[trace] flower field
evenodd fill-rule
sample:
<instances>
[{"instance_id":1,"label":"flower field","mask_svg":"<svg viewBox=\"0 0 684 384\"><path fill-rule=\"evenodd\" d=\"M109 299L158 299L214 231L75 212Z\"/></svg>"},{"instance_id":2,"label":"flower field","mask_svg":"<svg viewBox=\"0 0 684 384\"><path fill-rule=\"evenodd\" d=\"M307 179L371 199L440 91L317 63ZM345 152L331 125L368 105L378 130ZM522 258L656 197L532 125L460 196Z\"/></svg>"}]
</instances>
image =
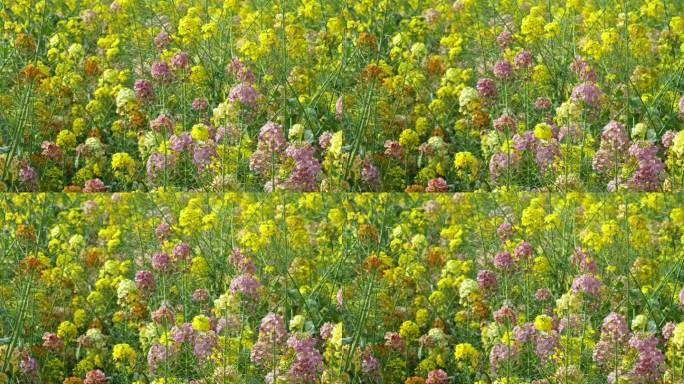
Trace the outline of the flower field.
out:
<instances>
[{"instance_id":1,"label":"flower field","mask_svg":"<svg viewBox=\"0 0 684 384\"><path fill-rule=\"evenodd\" d=\"M121 194L0 194L0 228L0 382L25 383L395 383L418 384L475 383L684 383L684 257L681 246L684 229L684 196L673 194L395 194Z\"/></svg>"},{"instance_id":2,"label":"flower field","mask_svg":"<svg viewBox=\"0 0 684 384\"><path fill-rule=\"evenodd\" d=\"M684 2L671 0L186 0L12 0L0 2L0 190L13 191L297 191L472 191L476 190L613 191L680 191L684 184Z\"/></svg>"},{"instance_id":3,"label":"flower field","mask_svg":"<svg viewBox=\"0 0 684 384\"><path fill-rule=\"evenodd\" d=\"M684 384L684 1L673 0L0 0L0 384Z\"/></svg>"}]
</instances>

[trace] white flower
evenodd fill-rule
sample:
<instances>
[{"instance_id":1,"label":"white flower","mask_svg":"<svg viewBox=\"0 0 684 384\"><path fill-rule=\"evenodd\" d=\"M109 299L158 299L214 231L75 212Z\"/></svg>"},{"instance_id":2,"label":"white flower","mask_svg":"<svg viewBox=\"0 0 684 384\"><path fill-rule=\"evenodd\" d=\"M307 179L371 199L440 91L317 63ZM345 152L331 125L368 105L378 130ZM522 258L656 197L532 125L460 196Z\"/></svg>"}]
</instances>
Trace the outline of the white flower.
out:
<instances>
[{"instance_id":1,"label":"white flower","mask_svg":"<svg viewBox=\"0 0 684 384\"><path fill-rule=\"evenodd\" d=\"M472 102L478 99L478 93L476 89L471 87L466 87L461 90L459 97L459 104L461 108L465 108L466 107Z\"/></svg>"},{"instance_id":2,"label":"white flower","mask_svg":"<svg viewBox=\"0 0 684 384\"><path fill-rule=\"evenodd\" d=\"M467 299L470 295L478 291L478 286L476 281L472 279L466 278L461 283L459 287L459 296L463 301L463 299Z\"/></svg>"},{"instance_id":3,"label":"white flower","mask_svg":"<svg viewBox=\"0 0 684 384\"><path fill-rule=\"evenodd\" d=\"M117 109L121 109L127 106L127 105L135 100L135 92L129 88L123 88L118 91L116 97L116 101Z\"/></svg>"},{"instance_id":4,"label":"white flower","mask_svg":"<svg viewBox=\"0 0 684 384\"><path fill-rule=\"evenodd\" d=\"M136 291L136 287L135 282L129 279L124 279L119 282L117 289L117 298L120 300L124 300L130 295Z\"/></svg>"}]
</instances>

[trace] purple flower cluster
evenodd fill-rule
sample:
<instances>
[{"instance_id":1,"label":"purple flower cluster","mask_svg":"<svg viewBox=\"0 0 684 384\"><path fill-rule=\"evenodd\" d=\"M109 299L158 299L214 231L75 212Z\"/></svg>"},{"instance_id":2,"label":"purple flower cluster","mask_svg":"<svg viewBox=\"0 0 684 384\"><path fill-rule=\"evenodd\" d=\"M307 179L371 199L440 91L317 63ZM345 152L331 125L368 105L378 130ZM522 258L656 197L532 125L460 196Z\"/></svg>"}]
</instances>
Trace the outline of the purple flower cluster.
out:
<instances>
[{"instance_id":1,"label":"purple flower cluster","mask_svg":"<svg viewBox=\"0 0 684 384\"><path fill-rule=\"evenodd\" d=\"M542 110L547 109L551 107L551 102L550 98L542 96L537 98L534 103L534 107L537 109Z\"/></svg>"},{"instance_id":2,"label":"purple flower cluster","mask_svg":"<svg viewBox=\"0 0 684 384\"><path fill-rule=\"evenodd\" d=\"M615 182L616 175L616 167L623 161L624 153L629 143L629 138L624 125L612 120L604 127L601 137L600 149L595 154L592 160L593 169L600 174L612 176L611 182Z\"/></svg>"},{"instance_id":3,"label":"purple flower cluster","mask_svg":"<svg viewBox=\"0 0 684 384\"><path fill-rule=\"evenodd\" d=\"M179 152L188 149L193 141L191 136L189 132L182 132L177 135L172 135L169 139L169 148L175 151Z\"/></svg>"},{"instance_id":4,"label":"purple flower cluster","mask_svg":"<svg viewBox=\"0 0 684 384\"><path fill-rule=\"evenodd\" d=\"M492 79L487 78L479 79L476 85L476 88L480 97L487 99L492 99L496 97L497 91L495 83Z\"/></svg>"},{"instance_id":5,"label":"purple flower cluster","mask_svg":"<svg viewBox=\"0 0 684 384\"><path fill-rule=\"evenodd\" d=\"M268 364L270 359L273 355L273 351L277 351L281 348L287 337L287 330L286 330L283 317L270 312L262 319L260 326L258 338L257 342L253 346L250 355L251 361L260 366L264 366Z\"/></svg>"},{"instance_id":6,"label":"purple flower cluster","mask_svg":"<svg viewBox=\"0 0 684 384\"><path fill-rule=\"evenodd\" d=\"M38 372L38 362L28 351L24 351L21 355L19 366L21 372L25 375L32 375Z\"/></svg>"},{"instance_id":7,"label":"purple flower cluster","mask_svg":"<svg viewBox=\"0 0 684 384\"><path fill-rule=\"evenodd\" d=\"M189 244L185 242L180 242L173 247L172 254L173 258L177 261L183 261L188 259L191 253L191 248Z\"/></svg>"},{"instance_id":8,"label":"purple flower cluster","mask_svg":"<svg viewBox=\"0 0 684 384\"><path fill-rule=\"evenodd\" d=\"M404 152L404 149L398 141L391 140L387 140L384 144L385 151L384 152L385 156L398 159L401 158Z\"/></svg>"},{"instance_id":9,"label":"purple flower cluster","mask_svg":"<svg viewBox=\"0 0 684 384\"><path fill-rule=\"evenodd\" d=\"M510 78L512 76L513 68L509 60L498 60L494 66L493 71L495 77L501 80L505 80Z\"/></svg>"},{"instance_id":10,"label":"purple flower cluster","mask_svg":"<svg viewBox=\"0 0 684 384\"><path fill-rule=\"evenodd\" d=\"M28 185L35 186L36 182L37 176L35 169L30 165L28 161L21 159L18 173L19 179L23 184Z\"/></svg>"},{"instance_id":11,"label":"purple flower cluster","mask_svg":"<svg viewBox=\"0 0 684 384\"><path fill-rule=\"evenodd\" d=\"M631 176L625 183L634 190L641 191L653 191L658 189L664 176L664 163L658 156L659 149L653 142L642 140L635 141L630 144L630 140L623 124L612 121L605 126L601 136L601 143L600 148L595 154L592 160L592 166L599 174L608 175L612 178L608 185L609 190L616 190L622 182L619 178L622 174L621 169L616 169L621 165L632 165ZM669 138L663 135L663 143L665 147L669 146L674 136Z\"/></svg>"},{"instance_id":12,"label":"purple flower cluster","mask_svg":"<svg viewBox=\"0 0 684 384\"><path fill-rule=\"evenodd\" d=\"M154 152L149 156L147 161L146 168L147 175L149 180L152 181L157 179L160 173L168 172L173 169L176 163L177 157L174 153L170 152L165 154L160 152Z\"/></svg>"},{"instance_id":13,"label":"purple flower cluster","mask_svg":"<svg viewBox=\"0 0 684 384\"><path fill-rule=\"evenodd\" d=\"M489 167L489 171L491 179L495 182L510 168L515 168L518 164L520 160L519 154L515 152L506 153L502 152L496 152L490 159Z\"/></svg>"},{"instance_id":14,"label":"purple flower cluster","mask_svg":"<svg viewBox=\"0 0 684 384\"><path fill-rule=\"evenodd\" d=\"M51 160L56 160L60 158L62 154L60 147L56 144L52 142L48 141L43 141L41 145L42 151L42 155Z\"/></svg>"},{"instance_id":15,"label":"purple flower cluster","mask_svg":"<svg viewBox=\"0 0 684 384\"><path fill-rule=\"evenodd\" d=\"M271 168L274 167L273 160L281 155L286 146L286 140L282 131L282 126L271 121L269 121L261 127L258 139L257 149L252 155L250 159L250 169L259 175L266 176L271 172Z\"/></svg>"},{"instance_id":16,"label":"purple flower cluster","mask_svg":"<svg viewBox=\"0 0 684 384\"><path fill-rule=\"evenodd\" d=\"M258 295L258 290L261 284L250 274L242 274L233 278L230 284L229 288L232 294L235 295L239 293L242 297L250 298L255 299Z\"/></svg>"},{"instance_id":17,"label":"purple flower cluster","mask_svg":"<svg viewBox=\"0 0 684 384\"><path fill-rule=\"evenodd\" d=\"M315 148L306 142L291 142L285 150L285 154L293 163L293 168L288 178L285 183L288 189L300 191L314 191L316 188L318 176L321 170L321 166L319 162L314 156Z\"/></svg>"},{"instance_id":18,"label":"purple flower cluster","mask_svg":"<svg viewBox=\"0 0 684 384\"><path fill-rule=\"evenodd\" d=\"M570 70L575 73L580 81L596 81L596 73L594 69L590 67L589 63L580 56L576 56L572 63L570 65Z\"/></svg>"},{"instance_id":19,"label":"purple flower cluster","mask_svg":"<svg viewBox=\"0 0 684 384\"><path fill-rule=\"evenodd\" d=\"M234 104L239 102L242 105L250 108L254 108L256 106L259 94L256 90L251 84L247 83L239 83L231 88L229 92L228 99L229 102Z\"/></svg>"},{"instance_id":20,"label":"purple flower cluster","mask_svg":"<svg viewBox=\"0 0 684 384\"><path fill-rule=\"evenodd\" d=\"M513 137L513 148L519 151L532 150L534 149L538 142L538 139L534 135L533 131L525 131L519 134L515 134Z\"/></svg>"},{"instance_id":21,"label":"purple flower cluster","mask_svg":"<svg viewBox=\"0 0 684 384\"><path fill-rule=\"evenodd\" d=\"M577 247L573 253L570 258L571 263L577 267L581 272L586 273L596 273L596 265L595 261L588 256L585 251L578 247Z\"/></svg>"},{"instance_id":22,"label":"purple flower cluster","mask_svg":"<svg viewBox=\"0 0 684 384\"><path fill-rule=\"evenodd\" d=\"M194 336L193 341L193 352L195 356L201 360L207 359L214 351L218 344L218 337L214 331L210 330L206 332L199 332Z\"/></svg>"},{"instance_id":23,"label":"purple flower cluster","mask_svg":"<svg viewBox=\"0 0 684 384\"><path fill-rule=\"evenodd\" d=\"M46 332L45 332L42 337L43 341L43 346L48 349L51 350L55 351L60 349L63 345L63 343L61 339L56 333Z\"/></svg>"},{"instance_id":24,"label":"purple flower cluster","mask_svg":"<svg viewBox=\"0 0 684 384\"><path fill-rule=\"evenodd\" d=\"M659 341L656 336L645 333L633 334L629 341L629 346L636 350L637 358L632 368L629 373L630 378L630 382L639 383L649 383L656 382L660 376L662 367L664 363L664 354L658 349L657 345Z\"/></svg>"},{"instance_id":25,"label":"purple flower cluster","mask_svg":"<svg viewBox=\"0 0 684 384\"><path fill-rule=\"evenodd\" d=\"M157 342L151 345L147 355L147 361L149 370L154 374L164 364L170 364L174 362L180 351L184 349L183 345L187 345L197 361L203 364L207 362L209 357L215 352L219 341L218 336L215 330L211 329L207 331L196 331L189 322L177 326L173 326L170 331L168 342L164 343ZM174 318L173 314L170 308L163 305L159 309L153 312L152 317L155 322L159 324L166 320L167 323L172 323ZM211 320L212 327L216 326L217 322L215 320Z\"/></svg>"},{"instance_id":26,"label":"purple flower cluster","mask_svg":"<svg viewBox=\"0 0 684 384\"><path fill-rule=\"evenodd\" d=\"M636 163L636 169L629 180L629 183L633 190L642 191L653 191L658 189L663 175L664 165L661 159L657 156L659 149L656 145L648 141L635 141L629 148L628 152L629 156L633 158Z\"/></svg>"},{"instance_id":27,"label":"purple flower cluster","mask_svg":"<svg viewBox=\"0 0 684 384\"><path fill-rule=\"evenodd\" d=\"M540 332L535 338L535 353L540 360L541 364L545 364L549 361L552 360L552 356L560 346L560 342L558 336L555 332L552 331L547 333Z\"/></svg>"},{"instance_id":28,"label":"purple flower cluster","mask_svg":"<svg viewBox=\"0 0 684 384\"><path fill-rule=\"evenodd\" d=\"M477 275L476 280L478 284L478 288L482 291L487 295L490 295L495 293L498 287L497 282L496 275L493 271L487 270L480 270Z\"/></svg>"},{"instance_id":29,"label":"purple flower cluster","mask_svg":"<svg viewBox=\"0 0 684 384\"><path fill-rule=\"evenodd\" d=\"M167 32L166 32L162 30L155 36L154 41L155 46L159 49L163 49L169 45L171 41L171 39Z\"/></svg>"},{"instance_id":30,"label":"purple flower cluster","mask_svg":"<svg viewBox=\"0 0 684 384\"><path fill-rule=\"evenodd\" d=\"M513 337L519 344L530 343L533 345L535 354L543 365L552 361L552 357L560 346L559 334L554 330L543 332L536 329L533 323L529 322L513 327Z\"/></svg>"},{"instance_id":31,"label":"purple flower cluster","mask_svg":"<svg viewBox=\"0 0 684 384\"><path fill-rule=\"evenodd\" d=\"M151 313L151 318L155 323L160 324L164 324L165 322L168 324L173 324L175 317L172 309L165 304L164 304L156 310Z\"/></svg>"},{"instance_id":32,"label":"purple flower cluster","mask_svg":"<svg viewBox=\"0 0 684 384\"><path fill-rule=\"evenodd\" d=\"M399 333L395 332L386 332L384 336L385 342L385 346L390 349L399 350L403 349L404 345L404 343L403 339Z\"/></svg>"},{"instance_id":33,"label":"purple flower cluster","mask_svg":"<svg viewBox=\"0 0 684 384\"><path fill-rule=\"evenodd\" d=\"M368 158L363 162L363 166L361 172L361 176L364 181L372 185L377 187L379 185L380 177L380 170L374 165L372 163Z\"/></svg>"},{"instance_id":34,"label":"purple flower cluster","mask_svg":"<svg viewBox=\"0 0 684 384\"><path fill-rule=\"evenodd\" d=\"M150 127L153 131L158 133L163 132L164 128L167 132L173 130L173 123L171 119L167 115L162 113L156 118L150 121Z\"/></svg>"},{"instance_id":35,"label":"purple flower cluster","mask_svg":"<svg viewBox=\"0 0 684 384\"><path fill-rule=\"evenodd\" d=\"M496 374L498 370L508 362L514 359L518 356L519 350L519 346L514 343L506 344L499 342L492 347L489 356L490 366L493 373Z\"/></svg>"},{"instance_id":36,"label":"purple flower cluster","mask_svg":"<svg viewBox=\"0 0 684 384\"><path fill-rule=\"evenodd\" d=\"M189 64L189 57L188 53L184 52L179 52L173 55L171 59L171 64L173 68L177 70L181 69L185 69Z\"/></svg>"},{"instance_id":37,"label":"purple flower cluster","mask_svg":"<svg viewBox=\"0 0 684 384\"><path fill-rule=\"evenodd\" d=\"M601 329L601 334L599 342L595 345L592 353L594 361L602 365L608 364L615 359L615 354L620 353L629 337L629 332L625 317L614 312L612 312L605 317Z\"/></svg>"},{"instance_id":38,"label":"purple flower cluster","mask_svg":"<svg viewBox=\"0 0 684 384\"><path fill-rule=\"evenodd\" d=\"M295 354L294 360L287 371L288 382L297 383L313 383L317 382L319 373L323 370L323 366L322 357L319 351L315 348L316 340L310 334L300 332L291 335L288 339L286 344Z\"/></svg>"},{"instance_id":39,"label":"purple flower cluster","mask_svg":"<svg viewBox=\"0 0 684 384\"><path fill-rule=\"evenodd\" d=\"M237 80L246 83L254 83L254 77L253 73L250 68L245 65L238 57L234 57L231 61L227 66L227 72L235 76Z\"/></svg>"},{"instance_id":40,"label":"purple flower cluster","mask_svg":"<svg viewBox=\"0 0 684 384\"><path fill-rule=\"evenodd\" d=\"M379 360L373 356L371 349L368 346L364 351L362 355L362 372L370 375L374 377L378 377L380 370L381 365Z\"/></svg>"},{"instance_id":41,"label":"purple flower cluster","mask_svg":"<svg viewBox=\"0 0 684 384\"><path fill-rule=\"evenodd\" d=\"M160 242L164 240L171 232L171 227L168 223L164 222L161 222L155 229L155 235Z\"/></svg>"},{"instance_id":42,"label":"purple flower cluster","mask_svg":"<svg viewBox=\"0 0 684 384\"><path fill-rule=\"evenodd\" d=\"M184 323L179 326L174 326L171 330L171 338L177 343L184 343L184 342L188 343L192 341L194 336L196 332L195 331L190 323Z\"/></svg>"},{"instance_id":43,"label":"purple flower cluster","mask_svg":"<svg viewBox=\"0 0 684 384\"><path fill-rule=\"evenodd\" d=\"M612 151L621 151L626 149L629 143L629 138L624 125L616 121L612 120L604 127L601 137L601 149L604 149Z\"/></svg>"},{"instance_id":44,"label":"purple flower cluster","mask_svg":"<svg viewBox=\"0 0 684 384\"><path fill-rule=\"evenodd\" d=\"M83 192L104 192L106 191L106 187L103 181L98 178L94 178L94 179L87 180L84 184Z\"/></svg>"},{"instance_id":45,"label":"purple flower cluster","mask_svg":"<svg viewBox=\"0 0 684 384\"><path fill-rule=\"evenodd\" d=\"M172 345L166 345L155 343L150 348L148 351L147 358L148 368L150 372L155 373L164 362L175 354L175 352L172 348Z\"/></svg>"},{"instance_id":46,"label":"purple flower cluster","mask_svg":"<svg viewBox=\"0 0 684 384\"><path fill-rule=\"evenodd\" d=\"M197 167L198 171L202 172L208 170L211 163L212 163L213 159L218 157L215 143L211 140L201 143L195 144L193 147L193 156L192 160L193 164Z\"/></svg>"},{"instance_id":47,"label":"purple flower cluster","mask_svg":"<svg viewBox=\"0 0 684 384\"><path fill-rule=\"evenodd\" d=\"M444 192L448 191L448 185L446 181L442 178L440 177L438 178L430 179L427 184L427 186L425 190L425 192Z\"/></svg>"},{"instance_id":48,"label":"purple flower cluster","mask_svg":"<svg viewBox=\"0 0 684 384\"><path fill-rule=\"evenodd\" d=\"M496 268L500 270L506 270L510 269L513 265L513 259L511 254L507 251L503 251L496 254L493 261Z\"/></svg>"},{"instance_id":49,"label":"purple flower cluster","mask_svg":"<svg viewBox=\"0 0 684 384\"><path fill-rule=\"evenodd\" d=\"M522 241L516 245L514 249L514 255L516 259L520 261L525 260L530 258L533 252L533 248L532 248L531 244L526 241Z\"/></svg>"},{"instance_id":50,"label":"purple flower cluster","mask_svg":"<svg viewBox=\"0 0 684 384\"><path fill-rule=\"evenodd\" d=\"M493 126L496 131L502 132L515 133L517 129L517 125L515 119L511 116L507 114L504 114L499 117L493 121Z\"/></svg>"},{"instance_id":51,"label":"purple flower cluster","mask_svg":"<svg viewBox=\"0 0 684 384\"><path fill-rule=\"evenodd\" d=\"M319 374L323 369L323 362L321 354L316 348L317 341L310 333L300 332L289 334L286 330L283 317L269 312L261 321L257 342L253 345L250 356L252 362L261 367L268 368L269 374L265 377L266 382L274 382L278 380L283 380L293 383L313 383L317 382ZM329 337L335 325L330 323L323 325L320 332L323 338ZM278 361L280 356L287 356L290 362L289 369L281 376L281 370L285 367Z\"/></svg>"},{"instance_id":52,"label":"purple flower cluster","mask_svg":"<svg viewBox=\"0 0 684 384\"><path fill-rule=\"evenodd\" d=\"M155 80L162 81L169 81L172 77L171 69L166 61L160 60L152 63L150 71L151 75Z\"/></svg>"},{"instance_id":53,"label":"purple flower cluster","mask_svg":"<svg viewBox=\"0 0 684 384\"><path fill-rule=\"evenodd\" d=\"M240 249L236 247L232 251L228 258L229 263L238 271L242 273L249 273L253 274L255 271L255 267L251 259L248 258Z\"/></svg>"},{"instance_id":54,"label":"purple flower cluster","mask_svg":"<svg viewBox=\"0 0 684 384\"><path fill-rule=\"evenodd\" d=\"M534 324L530 322L526 322L521 325L517 325L513 328L512 332L513 334L513 338L519 343L532 342L539 332L534 326Z\"/></svg>"},{"instance_id":55,"label":"purple flower cluster","mask_svg":"<svg viewBox=\"0 0 684 384\"><path fill-rule=\"evenodd\" d=\"M281 125L269 121L260 130L257 149L250 158L250 169L267 180L263 190L272 191L278 188L300 191L315 191L318 183L321 170L321 164L315 156L316 149L310 143L302 141L293 141L288 143L284 136ZM327 143L320 142L322 147Z\"/></svg>"},{"instance_id":56,"label":"purple flower cluster","mask_svg":"<svg viewBox=\"0 0 684 384\"><path fill-rule=\"evenodd\" d=\"M156 289L156 284L152 272L145 270L138 270L135 274L134 280L136 285L136 288L144 293L147 293L152 290Z\"/></svg>"},{"instance_id":57,"label":"purple flower cluster","mask_svg":"<svg viewBox=\"0 0 684 384\"><path fill-rule=\"evenodd\" d=\"M581 101L590 106L596 108L600 107L603 96L603 93L598 86L594 83L590 81L586 81L576 85L574 88L573 87L571 98L576 101Z\"/></svg>"},{"instance_id":58,"label":"purple flower cluster","mask_svg":"<svg viewBox=\"0 0 684 384\"><path fill-rule=\"evenodd\" d=\"M658 346L660 340L657 336L646 332L640 332L630 333L624 316L611 312L604 320L600 340L593 348L593 360L603 366L608 365L611 371L608 377L608 383L615 383L618 376L625 378L631 383L650 383L658 381L663 369L665 358ZM629 365L621 364L619 360L626 355L634 355L635 359L629 358L633 362L629 370ZM667 324L663 329L663 334L667 333Z\"/></svg>"},{"instance_id":59,"label":"purple flower cluster","mask_svg":"<svg viewBox=\"0 0 684 384\"><path fill-rule=\"evenodd\" d=\"M509 238L513 233L513 227L511 223L507 221L505 221L497 227L497 235L502 242Z\"/></svg>"},{"instance_id":60,"label":"purple flower cluster","mask_svg":"<svg viewBox=\"0 0 684 384\"><path fill-rule=\"evenodd\" d=\"M429 372L428 373L427 378L425 382L425 384L448 384L449 381L447 373L441 369L437 369Z\"/></svg>"},{"instance_id":61,"label":"purple flower cluster","mask_svg":"<svg viewBox=\"0 0 684 384\"><path fill-rule=\"evenodd\" d=\"M595 298L599 297L602 284L595 275L587 273L579 276L574 279L572 285L572 290L576 293L581 292L588 296Z\"/></svg>"},{"instance_id":62,"label":"purple flower cluster","mask_svg":"<svg viewBox=\"0 0 684 384\"><path fill-rule=\"evenodd\" d=\"M499 45L499 47L503 50L509 46L512 43L513 39L513 35L508 29L504 29L497 37L497 41Z\"/></svg>"},{"instance_id":63,"label":"purple flower cluster","mask_svg":"<svg viewBox=\"0 0 684 384\"><path fill-rule=\"evenodd\" d=\"M156 252L151 256L151 260L152 266L154 269L163 271L167 269L169 266L170 259L168 253L164 252Z\"/></svg>"},{"instance_id":64,"label":"purple flower cluster","mask_svg":"<svg viewBox=\"0 0 684 384\"><path fill-rule=\"evenodd\" d=\"M154 97L154 93L152 84L149 80L143 79L139 79L134 82L134 88L135 94L137 98L144 101L148 101Z\"/></svg>"},{"instance_id":65,"label":"purple flower cluster","mask_svg":"<svg viewBox=\"0 0 684 384\"><path fill-rule=\"evenodd\" d=\"M233 76L239 82L230 89L228 97L228 102L233 105L239 105L251 109L255 108L260 95L254 86L254 76L251 70L239 58L234 57L228 65L227 68L227 72Z\"/></svg>"},{"instance_id":66,"label":"purple flower cluster","mask_svg":"<svg viewBox=\"0 0 684 384\"><path fill-rule=\"evenodd\" d=\"M516 68L520 69L524 69L530 67L533 63L533 59L532 55L529 51L525 50L520 51L522 52L517 53L515 57L514 58L514 64Z\"/></svg>"},{"instance_id":67,"label":"purple flower cluster","mask_svg":"<svg viewBox=\"0 0 684 384\"><path fill-rule=\"evenodd\" d=\"M502 324L507 324L505 323L514 324L517 319L517 315L514 309L508 305L504 305L493 313L493 318L497 323Z\"/></svg>"},{"instance_id":68,"label":"purple flower cluster","mask_svg":"<svg viewBox=\"0 0 684 384\"><path fill-rule=\"evenodd\" d=\"M98 369L95 369L90 371L86 373L85 378L83 381L83 384L106 384L108 380L107 379L105 373Z\"/></svg>"}]
</instances>

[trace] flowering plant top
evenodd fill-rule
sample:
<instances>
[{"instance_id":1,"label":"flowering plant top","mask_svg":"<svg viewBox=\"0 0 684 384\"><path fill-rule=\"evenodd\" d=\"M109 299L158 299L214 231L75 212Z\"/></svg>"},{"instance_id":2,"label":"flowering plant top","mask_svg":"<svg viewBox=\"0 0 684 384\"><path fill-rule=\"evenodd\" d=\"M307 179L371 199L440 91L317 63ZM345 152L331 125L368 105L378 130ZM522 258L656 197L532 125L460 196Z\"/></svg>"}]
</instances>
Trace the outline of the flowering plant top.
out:
<instances>
[{"instance_id":1,"label":"flowering plant top","mask_svg":"<svg viewBox=\"0 0 684 384\"><path fill-rule=\"evenodd\" d=\"M120 191L156 189L234 191L464 191L505 189L563 191L681 191L684 153L684 4L679 1L606 0L602 7L578 0L485 1L481 0L374 1L286 0L270 3L229 0L142 1L124 0L40 1L18 0L0 8L2 50L0 72L0 189L14 191Z\"/></svg>"}]
</instances>

